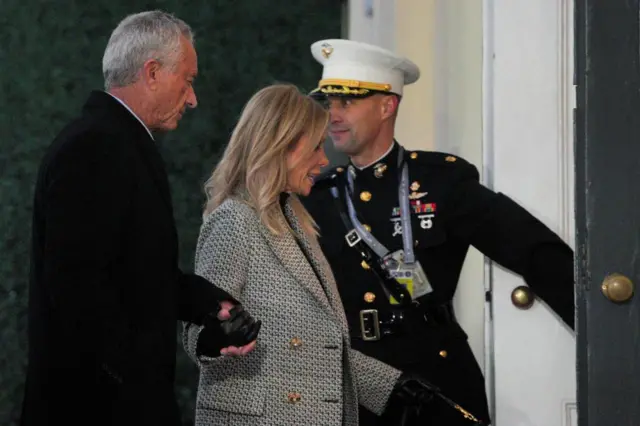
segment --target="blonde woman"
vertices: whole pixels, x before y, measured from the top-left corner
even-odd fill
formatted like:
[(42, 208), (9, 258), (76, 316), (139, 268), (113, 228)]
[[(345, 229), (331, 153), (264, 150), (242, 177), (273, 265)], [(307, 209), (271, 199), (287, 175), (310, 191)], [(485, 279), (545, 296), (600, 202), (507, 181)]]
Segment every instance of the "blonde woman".
[(383, 412), (402, 372), (351, 349), (345, 316), (333, 276), (316, 240), (317, 232), (313, 221), (298, 199), (298, 195), (306, 196), (327, 160), (323, 148), (329, 116), (322, 107), (290, 85), (273, 85), (260, 90), (247, 103), (220, 162), (205, 186), (208, 197), (196, 253), (196, 272), (237, 298), (247, 310), (262, 320), (261, 336), (254, 351), (243, 357), (226, 357), (210, 358), (200, 355), (198, 349), (199, 325), (185, 324), (184, 347), (200, 368), (196, 413), (196, 426), (229, 425), (358, 425), (358, 402), (378, 415)]

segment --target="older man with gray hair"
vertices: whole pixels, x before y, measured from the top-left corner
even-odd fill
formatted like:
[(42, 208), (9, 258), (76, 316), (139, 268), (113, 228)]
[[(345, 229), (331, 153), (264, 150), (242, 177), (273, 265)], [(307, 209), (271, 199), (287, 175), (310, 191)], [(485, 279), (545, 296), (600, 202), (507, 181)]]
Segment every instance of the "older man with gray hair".
[(178, 267), (178, 244), (167, 175), (152, 133), (174, 130), (187, 108), (194, 108), (197, 103), (192, 83), (198, 71), (192, 32), (186, 23), (160, 10), (133, 14), (123, 19), (111, 35), (103, 57), (105, 91), (92, 91), (79, 117), (65, 127), (50, 145), (40, 166), (34, 198), (29, 309), (29, 345), (28, 370), (21, 422), (23, 426), (40, 426), (52, 424), (77, 425), (179, 425), (180, 418), (174, 394), (177, 319), (202, 324), (200, 352), (209, 356), (244, 355), (253, 349), (260, 326), (235, 300), (200, 276), (183, 273)]

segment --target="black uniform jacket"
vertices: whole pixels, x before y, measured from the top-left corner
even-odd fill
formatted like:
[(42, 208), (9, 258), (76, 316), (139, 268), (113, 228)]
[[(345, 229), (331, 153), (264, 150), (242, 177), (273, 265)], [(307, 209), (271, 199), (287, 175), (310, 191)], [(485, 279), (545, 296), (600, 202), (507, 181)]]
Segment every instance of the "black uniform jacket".
[[(507, 196), (492, 191), (480, 184), (477, 169), (462, 158), (441, 152), (404, 151), (404, 158), (409, 168), (409, 176), (412, 228), (416, 257), (420, 262), (433, 289), (432, 293), (419, 299), (422, 306), (437, 306), (452, 301), (468, 247), (472, 245), (499, 264), (521, 275), (537, 296), (542, 299), (572, 328), (574, 323), (573, 251), (556, 234)], [(344, 183), (350, 168), (346, 165), (329, 170), (316, 184), (309, 197), (302, 199), (319, 226), (321, 246), (333, 269), (353, 335), (353, 347), (402, 369), (419, 371), (442, 388), (449, 396), (480, 417), (487, 418), (486, 400), (482, 375), (467, 343), (467, 336), (456, 322), (426, 327), (411, 325), (410, 330), (383, 337), (380, 341), (366, 342), (359, 338), (360, 323), (359, 312), (365, 309), (376, 309), (383, 313), (392, 309), (372, 269), (363, 267), (361, 254), (345, 242), (346, 230), (330, 188)], [(358, 216), (376, 238), (391, 251), (403, 249), (398, 194), (399, 177), (398, 162), (399, 145), (396, 141), (391, 152), (379, 162), (361, 170), (354, 168), (354, 188), (351, 196)]]
[(167, 176), (157, 147), (141, 122), (109, 94), (98, 91), (91, 93), (80, 117), (64, 128), (47, 150), (39, 171), (35, 193), (32, 230), (32, 256), (28, 316), (28, 371), (21, 424), (28, 426), (56, 424), (75, 425), (178, 425), (179, 417), (173, 391), (178, 319), (200, 323), (204, 315), (215, 310), (220, 299), (233, 299), (201, 277), (182, 273), (178, 267), (178, 243)]

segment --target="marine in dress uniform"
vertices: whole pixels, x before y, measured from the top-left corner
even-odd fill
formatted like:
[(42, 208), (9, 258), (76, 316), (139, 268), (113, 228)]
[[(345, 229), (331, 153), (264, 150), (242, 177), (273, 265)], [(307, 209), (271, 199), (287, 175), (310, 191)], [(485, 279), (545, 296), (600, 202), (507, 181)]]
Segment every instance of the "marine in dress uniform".
[[(406, 150), (396, 140), (389, 140), (389, 150), (371, 165), (359, 169), (352, 162), (329, 170), (317, 181), (311, 194), (303, 201), (319, 226), (321, 246), (332, 267), (346, 312), (354, 348), (407, 372), (414, 372), (439, 387), (442, 393), (485, 423), (490, 423), (483, 375), (467, 342), (467, 335), (457, 322), (452, 303), (465, 257), (471, 245), (496, 262), (523, 277), (535, 294), (543, 300), (572, 328), (574, 323), (574, 295), (573, 252), (561, 238), (505, 194), (495, 192), (480, 184), (477, 168), (458, 156), (445, 153)], [(401, 97), (403, 86), (416, 81), (420, 75), (417, 66), (410, 61), (378, 47), (347, 40), (324, 40), (312, 44), (312, 54), (324, 67), (320, 85), (311, 95), (323, 101), (338, 97), (358, 100), (379, 93)], [(460, 426), (473, 424), (460, 412), (435, 397), (432, 403), (406, 424)], [(401, 409), (391, 404), (382, 419), (361, 408), (360, 425), (397, 424)], [(401, 294), (392, 289), (395, 282), (407, 291)], [(411, 300), (401, 303), (400, 297), (408, 293)]]

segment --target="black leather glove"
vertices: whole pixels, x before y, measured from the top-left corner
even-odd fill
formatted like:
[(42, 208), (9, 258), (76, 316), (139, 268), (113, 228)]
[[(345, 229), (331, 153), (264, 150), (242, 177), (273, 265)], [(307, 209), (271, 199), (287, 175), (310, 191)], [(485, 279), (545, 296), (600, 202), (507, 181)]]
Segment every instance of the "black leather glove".
[(419, 420), (422, 410), (431, 403), (438, 388), (433, 385), (416, 374), (408, 373), (403, 373), (398, 379), (393, 389), (386, 407), (385, 411), (382, 416), (388, 424), (396, 426), (402, 426), (416, 424)]
[(392, 392), (392, 397), (405, 405), (414, 406), (419, 406), (427, 404), (431, 402), (436, 394), (440, 392), (439, 388), (429, 382), (423, 378), (416, 374), (410, 373), (403, 373), (397, 381)]
[(412, 373), (403, 373), (397, 381), (391, 394), (390, 403), (402, 407), (399, 422), (399, 426), (413, 424), (419, 418), (422, 409), (429, 409), (428, 406), (436, 396), (461, 414), (461, 416), (469, 420), (469, 424), (484, 425), (483, 423), (446, 396), (442, 394), (439, 388), (419, 375)]
[(244, 310), (239, 303), (230, 310), (230, 318), (221, 321), (217, 317), (220, 309), (207, 315), (203, 321), (203, 328), (199, 335), (196, 351), (197, 356), (203, 356), (216, 357), (220, 355), (220, 350), (225, 347), (232, 346), (240, 347), (248, 344), (256, 339), (261, 327), (261, 321), (253, 319), (249, 313)]

